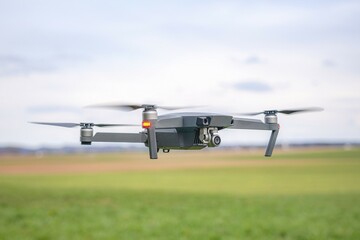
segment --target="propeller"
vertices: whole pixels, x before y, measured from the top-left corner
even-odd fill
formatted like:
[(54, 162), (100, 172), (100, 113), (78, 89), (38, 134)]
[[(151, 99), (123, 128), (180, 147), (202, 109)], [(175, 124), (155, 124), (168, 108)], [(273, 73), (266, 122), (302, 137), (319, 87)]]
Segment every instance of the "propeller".
[(36, 124), (47, 125), (63, 127), (69, 128), (78, 127), (76, 126), (85, 127), (112, 127), (129, 126), (141, 126), (137, 124), (103, 124), (85, 123), (63, 123), (57, 122), (59, 123), (45, 122), (31, 122), (29, 123)]
[(322, 111), (325, 109), (318, 107), (312, 107), (308, 108), (296, 109), (276, 110), (266, 110), (262, 112), (248, 113), (239, 113), (234, 115), (242, 115), (253, 116), (261, 114), (270, 115), (276, 115), (277, 113), (288, 114), (288, 115), (291, 114), (303, 112), (315, 112)]
[(96, 108), (108, 108), (120, 110), (125, 111), (131, 111), (141, 109), (158, 109), (171, 110), (175, 110), (187, 108), (195, 108), (199, 106), (180, 106), (176, 107), (170, 106), (162, 106), (151, 104), (101, 104), (97, 105), (92, 105), (87, 107)]

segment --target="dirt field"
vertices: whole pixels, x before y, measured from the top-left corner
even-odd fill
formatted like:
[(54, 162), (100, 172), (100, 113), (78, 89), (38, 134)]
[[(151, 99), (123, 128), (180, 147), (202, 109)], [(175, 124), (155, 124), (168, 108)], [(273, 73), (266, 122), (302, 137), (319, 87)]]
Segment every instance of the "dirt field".
[[(170, 169), (185, 169), (208, 168), (250, 166), (293, 166), (316, 165), (323, 163), (322, 159), (313, 158), (299, 159), (294, 159), (290, 162), (284, 161), (282, 157), (290, 151), (277, 151), (275, 155), (271, 158), (265, 158), (260, 150), (252, 151), (237, 151), (233, 150), (227, 151), (222, 150), (220, 151), (206, 151), (186, 152), (176, 151), (169, 154), (160, 154), (158, 160), (149, 160), (146, 152), (142, 153), (126, 153), (102, 154), (55, 155), (41, 156), (4, 156), (0, 157), (0, 174), (45, 174), (68, 173), (95, 172), (134, 171), (148, 171)], [(321, 149), (312, 149), (306, 151), (317, 152), (321, 152), (325, 150)], [(291, 153), (298, 151), (304, 152), (304, 150), (293, 150)]]

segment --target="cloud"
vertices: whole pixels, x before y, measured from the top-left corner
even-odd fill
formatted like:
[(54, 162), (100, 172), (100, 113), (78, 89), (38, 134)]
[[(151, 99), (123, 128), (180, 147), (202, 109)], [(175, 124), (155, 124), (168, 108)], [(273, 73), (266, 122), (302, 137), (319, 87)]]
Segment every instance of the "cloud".
[(13, 55), (0, 55), (0, 77), (28, 75), (35, 73), (42, 73), (53, 72), (58, 70), (66, 66), (78, 62), (82, 62), (87, 61), (91, 58), (87, 57), (71, 56), (63, 54), (54, 55), (50, 56), (36, 57), (24, 57), (26, 56), (11, 54)]
[(26, 75), (36, 72), (48, 72), (56, 70), (56, 67), (47, 61), (42, 61), (33, 59), (33, 60), (28, 59), (24, 57), (16, 55), (5, 55), (1, 56), (0, 54), (0, 77), (3, 76)]
[(333, 61), (329, 59), (326, 59), (322, 62), (323, 66), (324, 66), (328, 68), (332, 68), (336, 66), (336, 63)]
[(36, 106), (28, 108), (27, 111), (30, 113), (35, 113), (33, 114), (42, 113), (48, 113), (61, 112), (76, 113), (80, 111), (81, 109), (81, 108), (70, 106), (59, 106), (61, 105), (55, 106), (51, 106), (45, 105), (43, 106)]
[(259, 92), (267, 92), (272, 91), (272, 90), (271, 86), (265, 83), (259, 81), (255, 81), (251, 80), (252, 81), (240, 82), (236, 83), (233, 85), (235, 89), (240, 91)]
[(261, 64), (263, 62), (259, 57), (255, 56), (250, 56), (244, 60), (245, 65), (246, 64), (250, 64), (248, 65), (253, 64)]
[(249, 55), (249, 56), (245, 58), (241, 57), (230, 57), (230, 60), (237, 65), (239, 64), (252, 65), (262, 64), (265, 63), (265, 60), (255, 55)]

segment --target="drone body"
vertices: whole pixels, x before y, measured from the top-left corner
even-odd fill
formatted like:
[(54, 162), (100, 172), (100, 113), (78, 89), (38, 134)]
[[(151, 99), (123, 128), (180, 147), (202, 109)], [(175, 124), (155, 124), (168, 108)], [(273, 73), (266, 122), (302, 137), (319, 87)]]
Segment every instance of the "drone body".
[(220, 145), (221, 141), (219, 133), (222, 129), (237, 129), (266, 130), (271, 131), (270, 139), (265, 154), (267, 157), (271, 156), (274, 148), (279, 130), (279, 125), (277, 121), (277, 113), (291, 114), (296, 112), (315, 111), (323, 110), (319, 108), (313, 108), (294, 110), (287, 110), (279, 111), (275, 110), (262, 112), (249, 115), (265, 114), (265, 122), (255, 119), (239, 118), (229, 115), (210, 113), (175, 113), (158, 116), (156, 109), (161, 108), (172, 110), (176, 108), (160, 107), (153, 105), (113, 105), (104, 107), (109, 107), (121, 109), (125, 108), (133, 110), (143, 108), (142, 117), (142, 126), (144, 131), (137, 133), (120, 133), (98, 132), (94, 134), (93, 127), (96, 126), (100, 127), (123, 126), (135, 126), (132, 124), (103, 124), (83, 123), (79, 124), (73, 123), (55, 123), (33, 122), (39, 124), (52, 125), (66, 127), (71, 127), (80, 126), (80, 140), (83, 145), (89, 145), (93, 142), (120, 142), (143, 143), (149, 148), (149, 155), (151, 159), (157, 159), (157, 153), (161, 148), (166, 154), (170, 149), (191, 150), (195, 150), (202, 149), (206, 147), (216, 147)]

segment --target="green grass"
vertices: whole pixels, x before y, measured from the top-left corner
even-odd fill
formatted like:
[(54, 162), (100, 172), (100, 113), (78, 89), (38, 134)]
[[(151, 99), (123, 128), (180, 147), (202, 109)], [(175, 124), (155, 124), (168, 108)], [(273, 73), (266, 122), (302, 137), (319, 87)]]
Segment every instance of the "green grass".
[[(351, 151), (322, 151), (298, 153), (283, 153), (268, 161), (284, 160), (284, 165), (257, 165), (210, 169), (166, 170), (102, 173), (42, 175), (0, 175), (0, 239), (233, 239), (360, 239), (360, 151), (356, 149)], [(227, 157), (234, 161), (240, 161), (253, 157), (244, 155)], [(293, 162), (300, 159), (297, 164)]]

